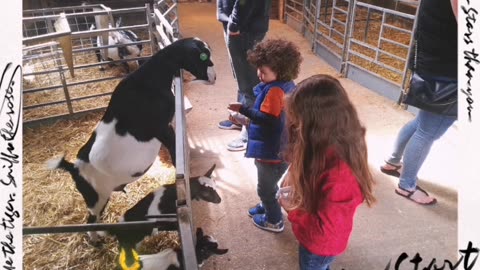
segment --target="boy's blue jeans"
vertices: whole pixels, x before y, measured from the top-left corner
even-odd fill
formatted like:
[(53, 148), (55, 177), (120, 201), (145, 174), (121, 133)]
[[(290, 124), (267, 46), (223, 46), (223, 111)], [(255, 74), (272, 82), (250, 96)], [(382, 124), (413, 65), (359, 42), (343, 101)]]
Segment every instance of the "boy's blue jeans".
[(301, 245), (299, 245), (299, 258), (300, 270), (329, 270), (330, 268), (330, 264), (334, 261), (335, 257), (336, 256), (322, 256), (316, 255), (311, 253)]
[(410, 190), (415, 190), (417, 182), (417, 175), (431, 148), (433, 142), (442, 136), (454, 122), (455, 118), (432, 113), (422, 110), (420, 110), (416, 117), (401, 129), (396, 140), (393, 152), (386, 162), (395, 165), (399, 165), (403, 155), (403, 170), (400, 176), (399, 186), (403, 189)]
[(288, 164), (284, 162), (277, 164), (273, 164), (261, 162), (255, 159), (255, 164), (257, 168), (258, 180), (257, 189), (257, 193), (266, 211), (266, 216), (269, 223), (275, 224), (279, 222), (282, 218), (281, 208), (276, 198), (276, 194), (278, 190), (277, 184), (283, 174), (287, 168)]
[(254, 45), (261, 41), (265, 37), (266, 33), (252, 33), (244, 32), (237, 35), (226, 35), (226, 42), (231, 59), (231, 63), (234, 70), (234, 75), (236, 78), (238, 86), (237, 101), (249, 107), (253, 106), (255, 99), (253, 88), (259, 83), (256, 68), (247, 61), (247, 50), (253, 49)]

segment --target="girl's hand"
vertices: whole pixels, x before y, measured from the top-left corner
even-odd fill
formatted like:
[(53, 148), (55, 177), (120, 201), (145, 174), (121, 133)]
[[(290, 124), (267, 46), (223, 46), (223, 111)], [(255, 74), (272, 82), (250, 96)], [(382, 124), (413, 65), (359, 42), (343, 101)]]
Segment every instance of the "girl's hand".
[(236, 112), (239, 112), (242, 105), (242, 103), (238, 102), (233, 102), (228, 105), (228, 109)]
[(287, 213), (290, 211), (286, 209), (291, 206), (290, 203), (290, 198), (291, 186), (285, 186), (287, 187), (283, 187), (278, 190), (277, 195), (278, 201), (281, 207), (284, 208)]
[(278, 200), (279, 203), (282, 208), (288, 213), (289, 213), (289, 209), (288, 211), (286, 208), (287, 203), (285, 198), (280, 197)]

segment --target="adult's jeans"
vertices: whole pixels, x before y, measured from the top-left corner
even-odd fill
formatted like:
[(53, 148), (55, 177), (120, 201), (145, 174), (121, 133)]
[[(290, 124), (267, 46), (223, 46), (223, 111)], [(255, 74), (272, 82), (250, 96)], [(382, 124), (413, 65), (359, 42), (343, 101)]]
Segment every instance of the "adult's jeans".
[(335, 257), (336, 256), (322, 256), (316, 255), (310, 252), (305, 248), (301, 245), (299, 245), (299, 258), (300, 270), (329, 270), (330, 268), (330, 264), (334, 261)]
[(259, 197), (266, 212), (267, 221), (270, 223), (275, 224), (279, 222), (282, 218), (281, 208), (276, 198), (276, 194), (278, 190), (278, 186), (277, 184), (283, 174), (287, 170), (288, 164), (284, 162), (276, 164), (268, 163), (255, 160), (255, 164), (257, 168), (258, 180), (257, 189), (257, 193)]
[(429, 152), (435, 140), (439, 139), (448, 129), (452, 125), (456, 119), (454, 118), (420, 110), (416, 117), (402, 128), (399, 133), (395, 143), (393, 152), (386, 162), (392, 165), (401, 165), (401, 160), (403, 155), (403, 169), (399, 181), (399, 187), (403, 189), (412, 191), (415, 190), (417, 182), (417, 175)]
[(247, 61), (247, 51), (253, 49), (254, 45), (261, 41), (265, 37), (266, 33), (254, 33), (244, 32), (237, 35), (226, 35), (226, 41), (234, 74), (236, 78), (238, 86), (237, 101), (247, 106), (252, 107), (255, 101), (255, 97), (252, 89), (260, 82), (257, 75), (256, 68)]

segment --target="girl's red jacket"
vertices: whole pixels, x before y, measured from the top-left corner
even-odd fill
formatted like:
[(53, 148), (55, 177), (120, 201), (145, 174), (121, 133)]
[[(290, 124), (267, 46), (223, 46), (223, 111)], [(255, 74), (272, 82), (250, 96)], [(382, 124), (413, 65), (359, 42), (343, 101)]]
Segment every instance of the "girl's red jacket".
[(353, 221), (357, 208), (364, 200), (360, 187), (355, 176), (347, 163), (337, 157), (334, 151), (327, 151), (327, 164), (326, 169), (320, 176), (318, 180), (324, 183), (318, 191), (318, 211), (314, 214), (310, 214), (303, 210), (296, 209), (289, 212), (288, 218), (292, 224), (292, 230), (301, 245), (314, 254), (322, 256), (335, 256), (344, 252), (347, 246), (353, 227)]

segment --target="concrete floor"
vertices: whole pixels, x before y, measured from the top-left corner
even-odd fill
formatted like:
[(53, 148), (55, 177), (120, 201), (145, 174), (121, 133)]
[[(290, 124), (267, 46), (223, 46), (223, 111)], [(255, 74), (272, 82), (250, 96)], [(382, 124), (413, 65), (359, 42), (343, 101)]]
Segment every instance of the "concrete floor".
[[(256, 192), (256, 170), (252, 160), (244, 158), (243, 152), (228, 152), (224, 146), (237, 135), (239, 131), (227, 131), (218, 129), (216, 124), (227, 116), (226, 105), (236, 98), (236, 83), (232, 76), (221, 25), (216, 20), (215, 2), (209, 3), (180, 3), (180, 18), (181, 32), (184, 37), (197, 36), (210, 44), (217, 73), (217, 83), (212, 86), (194, 84), (186, 86), (186, 92), (194, 108), (187, 116), (189, 142), (191, 149), (191, 175), (202, 173), (214, 163), (218, 165), (214, 173), (223, 201), (218, 205), (193, 202), (195, 226), (202, 226), (205, 232), (214, 235), (222, 248), (229, 248), (227, 255), (211, 257), (201, 269), (247, 269), (251, 270), (270, 269), (298, 269), (297, 243), (288, 220), (284, 233), (275, 234), (256, 229), (245, 211), (259, 201)], [(453, 262), (457, 257), (457, 180), (455, 172), (459, 171), (456, 157), (458, 145), (456, 127), (451, 128), (434, 146), (419, 175), (421, 185), (438, 199), (438, 204), (433, 206), (420, 206), (395, 194), (394, 189), (398, 179), (380, 173), (378, 168), (391, 149), (398, 130), (414, 116), (410, 113), (396, 107), (394, 101), (388, 100), (346, 78), (340, 78), (367, 129), (367, 137), (371, 170), (377, 183), (375, 192), (378, 202), (372, 209), (362, 205), (356, 215), (354, 228), (348, 249), (332, 264), (332, 269), (356, 270), (361, 269), (384, 269), (391, 259), (393, 263), (403, 251), (409, 256), (400, 269), (412, 269), (413, 264), (406, 264), (417, 252), (423, 257), (422, 268), (427, 266), (434, 257), (441, 263), (445, 258)], [(338, 76), (337, 72), (310, 51), (310, 46), (302, 36), (278, 21), (271, 21), (268, 37), (282, 37), (293, 41), (301, 48), (304, 59), (297, 82), (314, 74), (325, 73)]]

